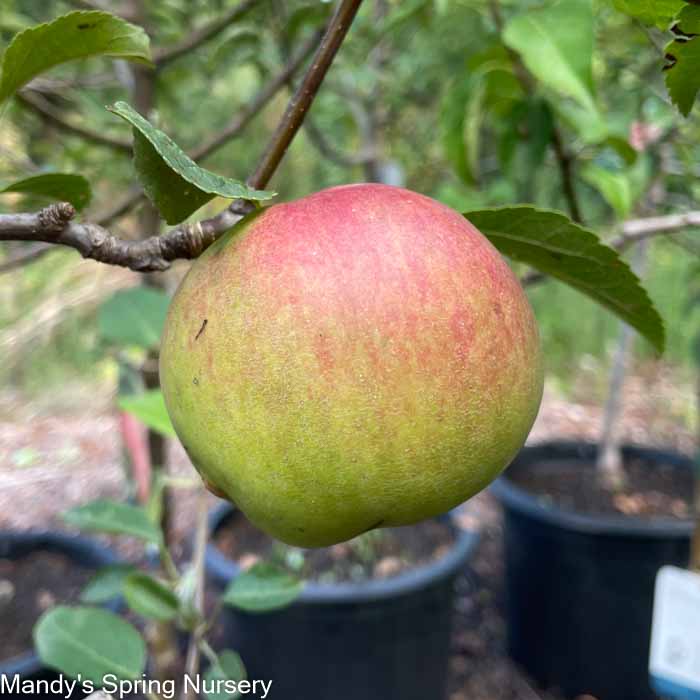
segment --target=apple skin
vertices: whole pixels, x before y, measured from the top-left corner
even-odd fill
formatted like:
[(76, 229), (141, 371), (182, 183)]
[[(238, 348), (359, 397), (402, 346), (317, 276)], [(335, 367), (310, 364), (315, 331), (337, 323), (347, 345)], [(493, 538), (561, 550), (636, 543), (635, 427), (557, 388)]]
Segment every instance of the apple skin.
[(377, 527), (411, 524), (451, 509), (487, 486), (508, 464), (522, 446), (536, 417), (542, 394), (542, 361), (536, 321), (520, 283), (494, 247), (461, 215), (434, 200), (404, 189), (374, 183), (331, 188), (293, 202), (273, 205), (241, 221), (196, 260), (177, 291), (169, 311), (161, 346), (160, 376), (166, 404), (176, 432), (207, 485), (235, 503), (255, 525), (284, 542), (303, 547), (328, 546)]

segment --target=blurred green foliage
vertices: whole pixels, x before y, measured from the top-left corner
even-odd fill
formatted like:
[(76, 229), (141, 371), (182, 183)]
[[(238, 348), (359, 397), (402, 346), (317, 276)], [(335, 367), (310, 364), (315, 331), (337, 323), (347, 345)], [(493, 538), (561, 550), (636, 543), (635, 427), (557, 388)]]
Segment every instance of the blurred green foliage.
[[(565, 211), (569, 209), (551, 136), (555, 127), (572, 161), (574, 184), (587, 227), (612, 236), (622, 217), (660, 215), (694, 209), (699, 196), (700, 127), (696, 110), (685, 120), (672, 105), (662, 78), (663, 47), (672, 38), (663, 21), (648, 27), (619, 11), (620, 0), (575, 0), (580, 29), (589, 21), (592, 56), (585, 56), (586, 38), (569, 47), (554, 81), (541, 74), (550, 54), (524, 55), (535, 76), (528, 91), (508, 51), (519, 50), (533, 21), (547, 29), (553, 56), (567, 36), (549, 26), (561, 21), (553, 2), (501, 0), (367, 0), (312, 109), (311, 128), (301, 130), (270, 186), (285, 200), (340, 183), (380, 178), (435, 197), (460, 210), (522, 202)], [(219, 132), (286, 61), (291, 51), (325, 20), (330, 6), (319, 0), (267, 0), (218, 36), (159, 72), (154, 123), (189, 151)], [(0, 132), (0, 184), (49, 170), (80, 173), (89, 179), (95, 194), (86, 218), (106, 210), (135, 183), (130, 156), (64, 133), (15, 100), (7, 108)], [(615, 319), (579, 294), (552, 281), (531, 289), (550, 370), (565, 378), (586, 354), (605, 359), (617, 335)], [(126, 63), (104, 59), (93, 59), (56, 68), (40, 79), (41, 94), (69, 120), (104, 134), (130, 139), (130, 128), (103, 107), (131, 96), (132, 78)], [(0, 371), (0, 381), (38, 388), (67, 374), (103, 373), (101, 348), (96, 339), (95, 304), (75, 304), (49, 334), (13, 355)], [(691, 342), (698, 319), (686, 313), (692, 253), (667, 239), (653, 244), (646, 283), (668, 326), (667, 361), (689, 368)], [(60, 289), (75, 287), (77, 254), (58, 250), (22, 269), (0, 276), (0, 343)], [(148, 30), (155, 48), (170, 46), (235, 4), (232, 0), (156, 0), (146, 3)], [(203, 163), (215, 172), (242, 180), (252, 170), (289, 95), (282, 91), (246, 129)], [(0, 9), (0, 46), (6, 45), (16, 31), (76, 8), (69, 0), (4, 0)], [(133, 213), (113, 227), (121, 235), (138, 235)], [(27, 204), (19, 196), (5, 195), (0, 205), (19, 209)], [(216, 200), (197, 216), (224, 206)], [(677, 236), (693, 245), (694, 231)], [(532, 8), (541, 8), (528, 21), (521, 19)], [(636, 136), (638, 151), (630, 147), (630, 133)], [(370, 152), (367, 162), (350, 162)], [(640, 341), (639, 354), (650, 352)]]

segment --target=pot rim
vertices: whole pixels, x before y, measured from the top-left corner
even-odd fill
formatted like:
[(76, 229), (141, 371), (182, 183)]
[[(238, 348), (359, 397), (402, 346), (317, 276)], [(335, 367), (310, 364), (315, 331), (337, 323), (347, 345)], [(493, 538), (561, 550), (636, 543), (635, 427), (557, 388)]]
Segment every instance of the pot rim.
[[(509, 479), (507, 471), (489, 486), (489, 490), (505, 509), (509, 509), (548, 525), (584, 534), (656, 539), (665, 538), (689, 538), (696, 526), (692, 517), (682, 519), (663, 516), (645, 520), (632, 516), (583, 514), (557, 506), (543, 503), (535, 496), (515, 484)], [(544, 462), (555, 459), (590, 461), (595, 458), (598, 447), (597, 443), (571, 440), (553, 440), (525, 446), (514, 459), (508, 469), (540, 461)], [(635, 444), (623, 444), (622, 449), (624, 455), (650, 462), (663, 462), (679, 468), (694, 469), (693, 458), (678, 452), (653, 448)], [(559, 451), (560, 455), (550, 455), (551, 450)]]
[[(306, 582), (300, 596), (294, 604), (322, 604), (355, 603), (378, 601), (411, 593), (421, 589), (433, 583), (456, 575), (472, 554), (479, 540), (479, 532), (459, 528), (451, 512), (438, 517), (448, 523), (456, 537), (447, 554), (436, 561), (427, 563), (393, 577), (382, 579), (357, 582), (327, 583)], [(209, 529), (210, 539), (206, 551), (206, 569), (215, 582), (222, 587), (227, 585), (241, 570), (235, 561), (225, 556), (213, 542), (213, 536), (225, 520), (237, 509), (231, 503), (221, 503), (209, 514)]]
[[(57, 530), (29, 530), (25, 531), (7, 530), (0, 530), (0, 557), (8, 558), (19, 550), (27, 553), (41, 550), (57, 552), (75, 560), (88, 559), (96, 569), (120, 563), (120, 559), (108, 545), (101, 545), (98, 541), (82, 535), (76, 535)], [(34, 650), (32, 649), (0, 661), (0, 675), (11, 677), (16, 675), (25, 676), (37, 672), (45, 666)], [(116, 609), (118, 603), (113, 606), (108, 604), (104, 607)]]

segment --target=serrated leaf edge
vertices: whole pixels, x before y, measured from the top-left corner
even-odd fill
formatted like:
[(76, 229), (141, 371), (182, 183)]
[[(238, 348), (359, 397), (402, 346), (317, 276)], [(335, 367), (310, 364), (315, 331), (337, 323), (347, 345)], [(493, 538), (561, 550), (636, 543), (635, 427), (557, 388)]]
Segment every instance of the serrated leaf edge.
[(183, 158), (196, 169), (205, 170), (189, 157), (170, 136), (153, 125), (126, 102), (118, 101), (114, 105), (110, 105), (105, 108), (125, 120), (143, 136), (153, 147), (161, 158), (166, 162), (169, 167), (183, 179), (201, 191), (228, 199), (253, 199), (259, 201), (264, 201), (272, 198), (277, 194), (272, 191), (252, 189), (243, 183), (224, 176), (216, 175), (222, 178), (232, 180), (238, 184), (248, 193), (249, 197), (243, 196), (233, 197), (229, 194), (213, 188), (204, 188), (192, 178), (182, 173), (179, 168), (174, 167), (169, 158), (163, 154), (155, 140), (148, 134), (151, 129), (161, 135), (170, 144), (181, 151)]
[[(659, 336), (658, 343), (647, 337), (650, 343), (660, 352), (664, 351), (666, 331), (664, 321), (657, 310), (638, 276), (624, 259), (614, 249), (607, 245), (596, 233), (573, 221), (563, 213), (555, 210), (524, 205), (506, 206), (479, 209), (463, 212), (463, 216), (469, 220), (469, 215), (479, 212), (497, 212), (508, 211), (521, 212), (525, 217), (529, 214), (548, 214), (556, 216), (560, 221), (558, 227), (553, 229), (552, 233), (560, 232), (564, 228), (573, 227), (591, 237), (591, 245), (598, 250), (611, 262), (627, 270), (632, 277), (634, 283), (642, 298), (651, 309), (658, 325)], [(548, 251), (564, 254), (570, 257), (578, 257), (600, 266), (600, 260), (553, 247), (548, 247)], [(581, 286), (580, 281), (565, 274), (561, 274), (558, 278), (574, 287)], [(510, 237), (499, 232), (497, 236), (525, 243), (520, 239)], [(623, 308), (631, 312), (639, 306), (629, 306), (622, 303)], [(612, 303), (619, 308), (620, 304), (616, 299)], [(524, 220), (514, 218), (514, 222)]]

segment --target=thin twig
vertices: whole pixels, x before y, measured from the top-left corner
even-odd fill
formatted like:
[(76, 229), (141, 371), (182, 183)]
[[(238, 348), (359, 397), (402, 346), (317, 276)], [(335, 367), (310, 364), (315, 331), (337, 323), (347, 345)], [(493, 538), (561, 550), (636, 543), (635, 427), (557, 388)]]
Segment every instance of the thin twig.
[[(196, 528), (192, 565), (195, 575), (193, 606), (198, 619), (190, 635), (186, 656), (185, 675), (191, 678), (195, 677), (199, 670), (201, 644), (204, 627), (204, 604), (206, 579), (205, 564), (205, 556), (208, 531), (207, 510), (208, 498), (207, 491), (202, 488), (198, 496)], [(185, 690), (183, 694), (183, 700), (187, 700), (192, 695)]]
[(39, 95), (25, 91), (17, 94), (19, 102), (38, 114), (43, 120), (65, 132), (76, 135), (95, 144), (105, 146), (118, 151), (131, 153), (131, 145), (129, 141), (106, 135), (69, 122), (63, 117), (62, 113), (47, 100)]
[[(602, 420), (602, 427), (596, 464), (597, 480), (602, 487), (614, 492), (621, 492), (627, 482), (627, 475), (624, 466), (618, 427), (623, 406), (623, 390), (630, 357), (630, 351), (632, 343), (632, 328), (624, 323), (620, 323), (619, 336), (609, 376), (607, 399), (604, 406)], [(638, 277), (642, 276), (646, 264), (647, 254), (647, 243), (645, 239), (635, 248), (632, 269)]]
[[(235, 116), (232, 121), (217, 134), (189, 154), (192, 159), (198, 161), (206, 159), (230, 141), (238, 137), (252, 120), (282, 88), (286, 83), (299, 69), (318, 43), (320, 36), (320, 32), (315, 32), (302, 46), (289, 62), (280, 72), (261, 88), (248, 104), (244, 105)], [(96, 219), (95, 223), (100, 226), (107, 226), (116, 219), (126, 214), (145, 198), (144, 192), (138, 188), (127, 195), (115, 205)]]
[(632, 244), (643, 239), (660, 234), (677, 232), (690, 227), (700, 227), (700, 211), (691, 211), (687, 213), (629, 220), (623, 223), (621, 234), (611, 244), (618, 249), (623, 249)]
[[(331, 162), (342, 167), (349, 168), (365, 164), (374, 158), (374, 153), (364, 150), (356, 154), (346, 153), (338, 148), (328, 140), (308, 113), (303, 123), (303, 127), (310, 142), (322, 156)], [(280, 49), (284, 60), (288, 60), (288, 37), (283, 34), (280, 38)], [(295, 86), (291, 75), (286, 81), (290, 90), (294, 92)]]
[(180, 225), (161, 236), (156, 236), (136, 241), (129, 241), (118, 238), (99, 225), (88, 223), (79, 223), (72, 220), (75, 212), (72, 206), (66, 203), (57, 203), (31, 214), (24, 213), (0, 215), (0, 240), (17, 240), (38, 241), (71, 247), (77, 250), (86, 258), (130, 268), (140, 272), (166, 270), (170, 263), (177, 258), (191, 259), (198, 256), (221, 233), (235, 223), (236, 217), (232, 214), (218, 217), (198, 223)]
[(553, 123), (551, 129), (551, 141), (559, 169), (563, 192), (569, 211), (571, 218), (578, 223), (582, 222), (581, 211), (575, 187), (573, 169), (573, 157), (566, 149), (563, 142), (560, 131), (556, 123)]
[[(693, 211), (682, 214), (628, 220), (622, 224), (620, 235), (605, 243), (619, 252), (623, 251), (635, 243), (661, 235), (669, 235), (681, 232), (690, 227), (700, 227), (700, 211)], [(520, 281), (523, 286), (530, 286), (541, 282), (548, 278), (545, 274), (533, 271), (523, 276)]]
[[(195, 259), (212, 243), (252, 209), (252, 204), (238, 199), (216, 216), (202, 221), (182, 224), (163, 234), (136, 241), (128, 241), (115, 236), (98, 224), (74, 222), (75, 209), (66, 202), (51, 205), (37, 212), (0, 215), (0, 240), (16, 240), (39, 241), (71, 247), (79, 251), (84, 257), (142, 272), (166, 270), (174, 259)], [(363, 0), (341, 0), (299, 89), (292, 97), (249, 183), (258, 189), (266, 186), (299, 128)]]
[(231, 24), (244, 16), (257, 4), (260, 0), (245, 0), (238, 5), (232, 8), (220, 17), (195, 30), (187, 37), (178, 43), (171, 46), (162, 48), (154, 53), (154, 62), (158, 71), (178, 58), (191, 52), (218, 35)]
[(311, 105), (337, 52), (340, 47), (363, 0), (341, 0), (338, 8), (331, 20), (327, 31), (315, 55), (310, 68), (290, 101), (277, 129), (258, 167), (249, 180), (249, 184), (256, 188), (265, 187), (285, 154), (291, 142), (304, 120), (305, 116)]

